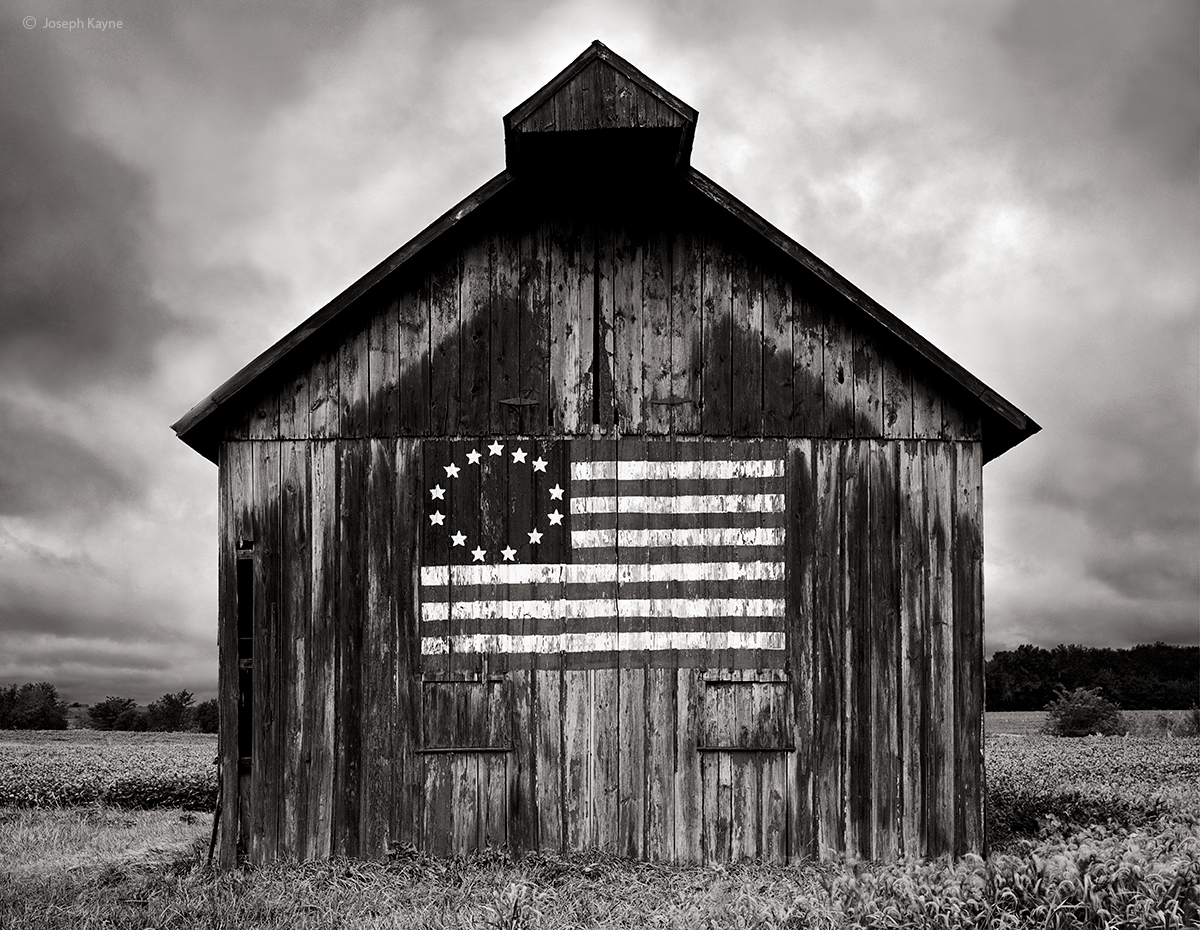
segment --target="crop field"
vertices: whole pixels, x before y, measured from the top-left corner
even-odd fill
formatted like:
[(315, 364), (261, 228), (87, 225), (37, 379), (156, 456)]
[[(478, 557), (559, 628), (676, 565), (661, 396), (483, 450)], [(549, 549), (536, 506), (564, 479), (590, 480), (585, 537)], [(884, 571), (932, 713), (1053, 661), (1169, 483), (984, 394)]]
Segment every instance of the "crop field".
[[(213, 737), (85, 733), (0, 735), (0, 847), (0, 927), (265, 928), (491, 928), (676, 927), (739, 928), (980, 927), (1123, 928), (1200, 926), (1200, 739), (1157, 737), (1063, 739), (1033, 735), (1000, 734), (987, 737), (990, 854), (987, 860), (805, 863), (788, 867), (746, 863), (720, 867), (655, 865), (594, 855), (507, 857), (501, 853), (441, 861), (406, 852), (383, 864), (342, 860), (215, 873), (204, 865), (212, 816), (168, 806), (172, 797), (199, 799), (196, 786), (211, 790)], [(18, 771), (36, 775), (39, 790), (14, 788)]]

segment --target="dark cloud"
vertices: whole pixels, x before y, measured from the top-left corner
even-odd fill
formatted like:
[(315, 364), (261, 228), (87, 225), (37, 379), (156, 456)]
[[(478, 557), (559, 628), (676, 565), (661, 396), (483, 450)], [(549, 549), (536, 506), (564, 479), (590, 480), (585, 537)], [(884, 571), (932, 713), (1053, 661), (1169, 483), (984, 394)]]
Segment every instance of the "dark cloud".
[(0, 516), (43, 517), (52, 514), (102, 514), (139, 498), (144, 491), (126, 469), (118, 468), (94, 451), (49, 423), (40, 422), (0, 397), (0, 508)]
[(148, 179), (75, 130), (72, 97), (54, 50), (42, 36), (18, 28), (15, 19), (0, 25), (0, 182), (0, 356), (10, 378), (17, 371), (38, 384), (57, 391), (103, 375), (143, 375), (151, 371), (153, 346), (170, 325), (163, 308), (154, 300), (141, 248), (150, 232)]

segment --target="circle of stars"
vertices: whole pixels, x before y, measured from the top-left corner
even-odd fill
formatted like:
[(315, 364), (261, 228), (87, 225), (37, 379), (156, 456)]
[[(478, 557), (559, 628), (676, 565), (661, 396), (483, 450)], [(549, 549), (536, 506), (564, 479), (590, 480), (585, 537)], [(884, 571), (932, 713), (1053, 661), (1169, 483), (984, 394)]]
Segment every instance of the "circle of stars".
[[(497, 458), (503, 460), (504, 444), (496, 440), (486, 446), (488, 459)], [(510, 452), (513, 464), (527, 464), (528, 453), (519, 445)], [(432, 501), (446, 501), (446, 489), (440, 482), (428, 490)], [(564, 516), (559, 506), (546, 515), (550, 526), (562, 526)], [(452, 462), (443, 467), (447, 483), (460, 476), (462, 469)], [(484, 455), (476, 448), (466, 454), (467, 464), (482, 467)], [(440, 509), (428, 514), (431, 526), (444, 526), (446, 516)], [(459, 530), (449, 537), (452, 547), (466, 547), (467, 537)], [(540, 456), (529, 462), (534, 472), (546, 473), (548, 462)], [(551, 501), (564, 501), (564, 489), (558, 483), (548, 490)], [(504, 562), (516, 561), (517, 550), (509, 545), (499, 551)], [(488, 551), (478, 544), (471, 552), (473, 562), (484, 562)], [(530, 545), (539, 545), (544, 535), (536, 526), (527, 534)]]

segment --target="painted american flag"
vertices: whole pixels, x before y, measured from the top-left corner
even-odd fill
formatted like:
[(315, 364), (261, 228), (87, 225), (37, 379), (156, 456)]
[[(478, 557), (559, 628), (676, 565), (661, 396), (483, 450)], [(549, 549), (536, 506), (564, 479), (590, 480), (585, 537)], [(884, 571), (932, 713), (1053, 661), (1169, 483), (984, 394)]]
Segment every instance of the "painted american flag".
[(786, 480), (782, 446), (769, 441), (540, 440), (507, 438), (481, 442), (459, 441), (431, 444), (426, 453), (420, 605), (421, 649), (427, 657), (453, 655), (558, 656), (570, 664), (605, 667), (637, 655), (683, 665), (781, 663), (785, 641), (785, 590)]

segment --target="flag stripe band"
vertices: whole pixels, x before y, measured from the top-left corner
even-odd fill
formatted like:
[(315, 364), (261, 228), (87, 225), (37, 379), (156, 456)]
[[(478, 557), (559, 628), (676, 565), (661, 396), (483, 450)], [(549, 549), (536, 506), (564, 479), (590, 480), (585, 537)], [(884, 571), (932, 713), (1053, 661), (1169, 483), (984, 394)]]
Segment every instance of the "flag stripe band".
[(646, 513), (651, 514), (750, 513), (783, 512), (785, 508), (785, 494), (705, 494), (700, 495), (650, 496), (582, 496), (571, 498), (570, 509), (572, 514)]
[(571, 463), (571, 479), (577, 480), (617, 479), (621, 481), (635, 480), (690, 479), (721, 480), (725, 479), (782, 477), (785, 473), (783, 459), (758, 459), (736, 460), (725, 459), (696, 461), (648, 461), (644, 460), (614, 461), (576, 461)]
[(646, 631), (622, 633), (610, 632), (539, 634), (466, 634), (434, 639), (422, 639), (422, 653), (426, 655), (441, 655), (449, 653), (539, 653), (543, 654), (648, 650), (781, 650), (785, 648), (783, 631)]
[(780, 561), (746, 562), (698, 561), (694, 562), (649, 564), (644, 563), (546, 564), (454, 565), (422, 566), (420, 575), (422, 586), (473, 585), (535, 584), (577, 584), (611, 582), (732, 581), (782, 580), (785, 576), (784, 563)]
[(571, 532), (571, 544), (574, 548), (619, 547), (685, 547), (730, 546), (783, 546), (786, 536), (784, 527), (718, 527), (714, 528), (690, 527), (686, 528), (576, 530)]
[(598, 598), (507, 600), (477, 600), (426, 602), (421, 605), (421, 619), (427, 621), (498, 619), (518, 621), (523, 618), (540, 619), (560, 619), (606, 617), (615, 619), (622, 616), (672, 618), (725, 617), (741, 616), (754, 617), (777, 617), (785, 615), (785, 600), (781, 598), (628, 598), (603, 597)]

